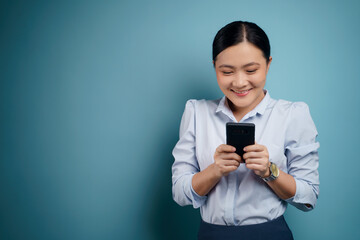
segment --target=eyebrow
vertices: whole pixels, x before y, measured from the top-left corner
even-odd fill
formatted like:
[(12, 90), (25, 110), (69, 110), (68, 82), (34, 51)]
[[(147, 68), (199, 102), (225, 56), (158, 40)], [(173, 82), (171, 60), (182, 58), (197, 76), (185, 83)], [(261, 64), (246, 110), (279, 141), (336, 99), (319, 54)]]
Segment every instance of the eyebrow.
[[(242, 68), (248, 67), (253, 65), (257, 65), (259, 66), (260, 64), (255, 62), (252, 62), (248, 63), (242, 66)], [(233, 65), (223, 64), (219, 66), (219, 68), (223, 68), (225, 67), (234, 69), (235, 67)]]

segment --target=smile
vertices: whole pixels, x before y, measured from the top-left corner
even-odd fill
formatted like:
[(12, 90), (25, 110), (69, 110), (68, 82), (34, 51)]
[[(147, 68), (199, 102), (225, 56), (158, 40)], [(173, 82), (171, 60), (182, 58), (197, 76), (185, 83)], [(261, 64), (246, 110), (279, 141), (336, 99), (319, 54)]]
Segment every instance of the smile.
[(245, 90), (241, 91), (237, 91), (232, 89), (231, 91), (232, 91), (238, 96), (246, 96), (252, 89)]
[(238, 91), (234, 90), (232, 90), (236, 93), (243, 94), (251, 90)]

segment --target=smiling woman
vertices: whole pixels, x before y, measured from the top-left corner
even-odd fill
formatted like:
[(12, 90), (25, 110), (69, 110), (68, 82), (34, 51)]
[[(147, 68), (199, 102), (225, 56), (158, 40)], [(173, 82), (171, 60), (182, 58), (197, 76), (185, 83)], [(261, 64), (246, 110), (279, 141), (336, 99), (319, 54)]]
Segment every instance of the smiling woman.
[[(288, 203), (304, 211), (312, 210), (316, 203), (319, 191), (318, 154), (317, 130), (313, 122), (307, 105), (302, 102), (293, 102), (272, 99), (264, 88), (271, 61), (269, 40), (264, 31), (254, 23), (238, 21), (227, 25), (218, 32), (213, 43), (213, 61), (219, 87), (225, 96), (216, 100), (189, 100), (186, 104), (180, 127), (180, 138), (173, 150), (174, 162), (172, 168), (173, 198), (180, 205), (191, 205), (195, 208), (201, 207), (201, 220), (198, 239), (293, 239), (292, 233), (283, 216)], [(226, 138), (225, 126), (227, 122), (255, 123), (255, 144), (247, 146), (243, 149), (245, 153), (242, 157), (235, 153), (236, 149), (224, 142)]]
[[(229, 105), (237, 120), (240, 121), (244, 115), (256, 106), (265, 96), (263, 89), (266, 81), (266, 76), (272, 59), (270, 56), (268, 61), (265, 60), (261, 50), (251, 43), (245, 41), (234, 46), (229, 47), (222, 51), (217, 57), (216, 62), (214, 62), (218, 83), (221, 90), (229, 100)], [(241, 58), (238, 56), (244, 56)]]
[(242, 23), (238, 22), (234, 22), (221, 29), (215, 37), (213, 44), (213, 63), (215, 68), (219, 86), (229, 101), (228, 103), (235, 116), (238, 121), (248, 112), (256, 106), (265, 96), (263, 89), (265, 85), (266, 78), (272, 59), (270, 55), (270, 47), (269, 40), (265, 32), (254, 23), (246, 22)]

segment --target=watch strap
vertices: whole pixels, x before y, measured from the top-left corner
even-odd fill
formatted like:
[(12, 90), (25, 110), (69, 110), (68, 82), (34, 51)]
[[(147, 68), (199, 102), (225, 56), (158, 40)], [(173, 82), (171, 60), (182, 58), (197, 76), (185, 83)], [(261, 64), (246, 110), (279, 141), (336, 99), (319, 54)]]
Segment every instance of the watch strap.
[(268, 182), (276, 179), (277, 178), (272, 171), (271, 166), (274, 165), (277, 167), (273, 162), (270, 162), (269, 171), (270, 169), (270, 176), (265, 178), (261, 178), (266, 182)]

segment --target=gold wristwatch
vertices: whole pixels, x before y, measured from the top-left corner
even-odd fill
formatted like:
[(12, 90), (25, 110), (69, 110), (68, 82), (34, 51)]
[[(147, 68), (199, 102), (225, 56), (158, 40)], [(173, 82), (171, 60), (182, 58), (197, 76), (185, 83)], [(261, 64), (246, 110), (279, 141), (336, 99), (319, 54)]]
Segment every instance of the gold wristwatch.
[(262, 179), (266, 182), (274, 180), (278, 177), (280, 172), (276, 164), (272, 162), (270, 162), (270, 168), (269, 166), (270, 173), (271, 173), (269, 177), (263, 178)]

